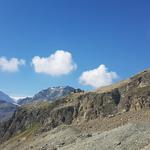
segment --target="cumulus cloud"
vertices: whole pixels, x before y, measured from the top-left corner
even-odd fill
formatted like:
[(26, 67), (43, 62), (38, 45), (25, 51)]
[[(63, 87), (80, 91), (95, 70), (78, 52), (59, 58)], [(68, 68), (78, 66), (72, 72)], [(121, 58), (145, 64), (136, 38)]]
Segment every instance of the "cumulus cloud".
[(19, 70), (19, 66), (24, 65), (25, 65), (25, 60), (21, 59), (14, 58), (8, 59), (5, 57), (0, 57), (0, 70), (2, 71), (11, 72), (15, 72)]
[(83, 72), (79, 79), (79, 82), (84, 85), (88, 85), (93, 87), (96, 88), (109, 85), (112, 84), (113, 80), (118, 78), (118, 76), (116, 72), (108, 71), (108, 70), (105, 65), (103, 65), (103, 64), (98, 67), (98, 68), (91, 70)]
[(48, 74), (49, 75), (54, 76), (58, 76), (65, 75), (76, 69), (77, 66), (73, 61), (71, 53), (66, 51), (61, 50), (57, 50), (56, 52), (48, 57), (43, 57), (35, 56), (32, 60), (32, 64), (34, 67), (35, 72), (40, 73)]

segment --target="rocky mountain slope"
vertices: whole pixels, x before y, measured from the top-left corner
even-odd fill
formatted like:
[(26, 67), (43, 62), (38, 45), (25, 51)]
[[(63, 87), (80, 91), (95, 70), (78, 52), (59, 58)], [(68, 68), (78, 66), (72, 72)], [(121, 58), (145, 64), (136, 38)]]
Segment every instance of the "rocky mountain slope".
[(14, 100), (6, 94), (4, 92), (0, 91), (0, 100), (11, 103), (14, 103)]
[[(134, 137), (129, 148), (130, 150), (134, 145), (133, 149), (144, 148), (149, 143), (150, 139), (149, 135), (150, 113), (150, 70), (145, 70), (129, 79), (110, 86), (104, 87), (95, 91), (89, 92), (84, 92), (72, 93), (69, 95), (51, 103), (46, 102), (42, 102), (33, 104), (25, 105), (18, 109), (10, 120), (4, 123), (0, 124), (0, 141), (3, 142), (9, 139), (9, 145), (7, 142), (1, 145), (3, 146), (7, 144), (8, 149), (15, 145), (15, 147), (23, 144), (25, 142), (29, 142), (25, 139), (30, 136), (32, 140), (30, 147), (33, 150), (41, 139), (48, 137), (53, 139), (49, 144), (45, 142), (44, 148), (39, 146), (39, 147), (34, 149), (51, 149), (55, 145), (54, 149), (84, 149), (91, 149), (92, 146), (97, 145), (94, 149), (98, 150), (99, 146), (103, 146), (102, 150), (103, 149), (117, 149), (116, 147), (126, 149), (127, 144), (129, 144), (128, 138), (133, 134)], [(61, 139), (60, 138), (59, 133), (56, 137), (60, 140), (55, 143), (55, 137), (52, 137), (50, 133), (62, 125), (66, 125), (67, 130), (70, 126), (78, 130), (82, 134), (78, 134), (72, 135), (76, 137), (70, 143), (66, 144), (67, 140), (65, 141), (64, 133)], [(91, 134), (86, 135), (85, 139), (81, 131), (92, 132), (92, 136)], [(123, 125), (131, 122), (130, 126), (126, 125), (122, 128), (115, 128)], [(103, 139), (105, 138), (111, 142), (107, 142), (108, 146), (104, 147), (106, 143)], [(101, 132), (107, 130), (111, 131), (106, 135)], [(140, 132), (136, 134), (137, 129), (146, 134), (141, 134)], [(115, 143), (115, 138), (117, 142), (115, 147), (111, 145)], [(144, 124), (138, 126), (140, 120)], [(140, 141), (140, 146), (134, 143)], [(91, 130), (93, 129), (99, 135), (97, 135)], [(135, 129), (133, 126), (133, 131), (131, 126), (135, 124)], [(41, 135), (37, 139), (36, 135)], [(141, 138), (147, 141), (141, 141)], [(21, 137), (22, 141), (17, 141), (15, 140), (20, 140)], [(81, 143), (76, 141), (81, 140)], [(141, 137), (138, 139), (139, 135)], [(120, 139), (122, 141), (117, 141)], [(24, 149), (29, 149), (27, 147)], [(97, 131), (100, 130), (100, 133)], [(122, 138), (118, 137), (122, 136)], [(50, 143), (54, 143), (54, 145)]]
[(84, 122), (83, 124), (61, 125), (51, 130), (48, 130), (44, 132), (36, 132), (36, 127), (26, 131), (16, 136), (5, 142), (0, 145), (0, 149), (7, 150), (30, 150), (28, 149), (37, 150), (74, 150), (78, 149), (83, 150), (100, 150), (98, 149), (105, 150), (111, 150), (109, 149), (116, 150), (149, 150), (150, 146), (150, 115), (149, 110), (145, 111), (139, 111), (133, 114), (132, 112), (126, 112), (124, 116), (124, 114), (117, 115), (113, 117), (98, 118), (90, 121), (91, 122)]
[(7, 120), (12, 117), (13, 114), (17, 107), (14, 103), (15, 103), (13, 99), (8, 96), (8, 95), (1, 91), (0, 92), (0, 122), (6, 121)]
[(6, 120), (10, 119), (17, 108), (17, 106), (9, 102), (4, 101), (0, 100), (0, 122), (6, 121)]
[(77, 92), (81, 92), (81, 90), (80, 89), (76, 89), (69, 86), (61, 86), (57, 87), (51, 87), (47, 89), (41, 91), (36, 94), (32, 97), (28, 97), (23, 99), (20, 99), (18, 102), (18, 104), (22, 105), (27, 104), (34, 102), (45, 101), (53, 101), (65, 96), (66, 96), (73, 92), (73, 93)]

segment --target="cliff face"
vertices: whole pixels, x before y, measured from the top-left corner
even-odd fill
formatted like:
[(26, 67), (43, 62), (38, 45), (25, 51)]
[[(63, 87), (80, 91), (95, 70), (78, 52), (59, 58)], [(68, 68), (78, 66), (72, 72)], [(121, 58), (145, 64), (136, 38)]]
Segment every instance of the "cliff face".
[(147, 70), (129, 79), (128, 84), (124, 86), (119, 88), (119, 90), (121, 97), (119, 105), (119, 109), (120, 111), (124, 109), (125, 111), (134, 110), (136, 111), (143, 108), (149, 108), (150, 106), (150, 70)]
[(15, 135), (29, 129), (34, 129), (38, 132), (46, 131), (56, 127), (62, 124), (70, 124), (74, 122), (81, 122), (91, 120), (100, 117), (104, 117), (126, 112), (127, 111), (138, 111), (142, 109), (150, 109), (150, 70), (147, 70), (129, 79), (116, 84), (99, 89), (95, 91), (84, 93), (83, 92), (77, 93), (72, 93), (66, 97), (52, 103), (44, 102), (23, 106), (18, 109), (10, 120), (0, 125), (0, 137), (1, 141), (6, 140)]

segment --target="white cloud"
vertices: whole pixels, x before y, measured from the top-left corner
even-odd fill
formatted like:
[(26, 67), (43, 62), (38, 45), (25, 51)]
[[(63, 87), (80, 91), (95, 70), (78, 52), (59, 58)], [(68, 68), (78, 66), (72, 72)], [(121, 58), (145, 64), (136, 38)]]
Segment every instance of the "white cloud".
[(91, 70), (83, 72), (79, 79), (79, 82), (84, 85), (88, 85), (93, 87), (96, 88), (112, 84), (113, 80), (118, 78), (118, 76), (116, 72), (112, 72), (112, 71), (109, 72), (107, 68), (106, 69), (105, 64), (104, 66), (103, 64), (98, 67), (98, 68)]
[(57, 50), (56, 52), (48, 57), (43, 57), (35, 56), (32, 60), (32, 64), (34, 67), (35, 72), (39, 73), (43, 73), (53, 76), (58, 76), (65, 75), (76, 69), (77, 66), (76, 65), (73, 61), (71, 53), (66, 51), (61, 50)]
[(0, 70), (3, 71), (11, 72), (15, 72), (19, 70), (19, 66), (24, 65), (25, 65), (25, 60), (21, 59), (20, 60), (16, 58), (14, 58), (8, 59), (4, 57), (0, 57)]

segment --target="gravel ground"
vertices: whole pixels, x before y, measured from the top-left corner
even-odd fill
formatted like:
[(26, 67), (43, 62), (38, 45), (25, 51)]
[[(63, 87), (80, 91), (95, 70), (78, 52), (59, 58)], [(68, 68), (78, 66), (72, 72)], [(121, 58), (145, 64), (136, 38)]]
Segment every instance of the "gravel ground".
[(79, 139), (74, 143), (60, 148), (60, 150), (78, 150), (76, 149), (85, 150), (126, 150), (136, 150), (141, 149), (148, 145), (150, 142), (150, 123), (148, 122), (149, 123), (131, 124), (127, 124), (123, 126), (119, 127), (109, 131), (106, 131), (102, 133), (93, 133), (92, 136), (87, 138), (83, 140)]
[(150, 150), (150, 113), (148, 109), (148, 111), (144, 111), (137, 113), (132, 113), (120, 114), (116, 116), (109, 118), (92, 120), (92, 121), (78, 125), (66, 126), (60, 126), (50, 131), (35, 135), (17, 137), (11, 139), (0, 146), (0, 150), (78, 150), (76, 149), (83, 150)]
[(20, 139), (20, 141), (13, 143), (5, 143), (5, 145), (1, 146), (1, 149), (6, 150), (30, 150), (28, 149), (37, 150), (78, 150), (76, 149), (83, 150), (133, 150), (137, 150), (141, 149), (144, 150), (148, 150), (150, 147), (149, 142), (150, 144), (150, 122), (144, 122), (146, 123), (142, 123), (134, 124), (130, 123), (111, 130), (109, 131), (101, 132), (85, 133), (71, 127), (68, 128), (64, 127), (60, 127), (52, 131), (47, 132), (29, 139)]

